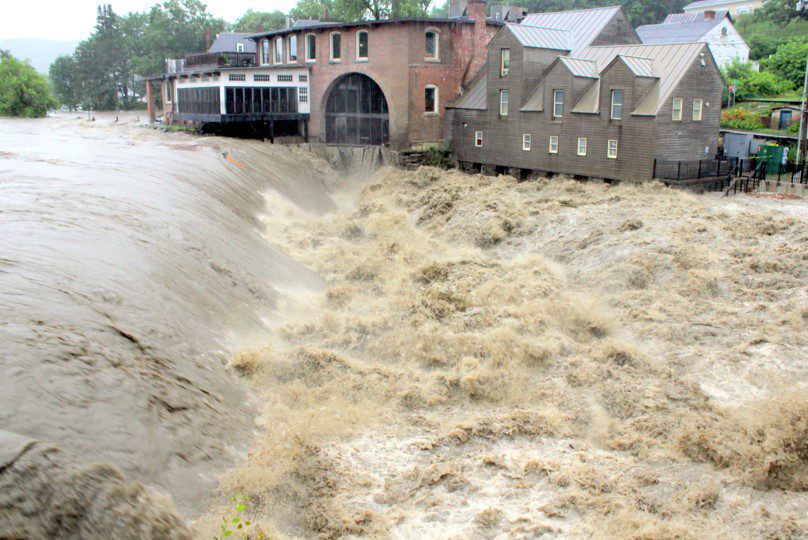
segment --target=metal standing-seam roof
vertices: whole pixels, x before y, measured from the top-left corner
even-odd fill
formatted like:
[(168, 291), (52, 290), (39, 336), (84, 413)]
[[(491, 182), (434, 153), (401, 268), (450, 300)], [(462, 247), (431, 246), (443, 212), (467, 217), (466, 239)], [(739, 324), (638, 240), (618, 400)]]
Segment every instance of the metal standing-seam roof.
[(706, 12), (679, 13), (673, 14), (669, 14), (663, 22), (662, 24), (673, 24), (697, 22), (705, 20), (716, 19), (722, 20), (725, 18), (731, 18), (728, 10), (715, 10), (714, 16), (708, 17)]
[(571, 33), (565, 30), (529, 25), (521, 24), (506, 23), (506, 27), (510, 30), (523, 46), (530, 48), (538, 48), (568, 51), (572, 49)]
[[(655, 75), (660, 80), (656, 83), (659, 92), (650, 91), (643, 97), (636, 110), (631, 114), (640, 115), (654, 115), (659, 112), (688, 70), (703, 51), (710, 51), (704, 43), (687, 43), (685, 44), (659, 45), (628, 45), (587, 47), (576, 52), (576, 57), (596, 62), (600, 73), (618, 56), (622, 57), (623, 61), (632, 62), (637, 69), (644, 70), (650, 70), (652, 65)], [(642, 61), (627, 60), (627, 56), (642, 59)]]
[(644, 44), (659, 44), (680, 43), (697, 41), (701, 39), (709, 32), (724, 21), (723, 17), (714, 19), (706, 19), (683, 23), (674, 23), (650, 25), (641, 26), (637, 28), (637, 32), (641, 40)]
[(748, 3), (748, 0), (702, 0), (693, 2), (683, 7), (685, 11), (689, 10), (705, 8), (718, 5), (735, 4), (744, 3)]
[(627, 55), (620, 55), (618, 56), (637, 77), (655, 78), (659, 77), (655, 68), (653, 59), (649, 58), (639, 57)]
[(526, 25), (570, 31), (572, 41), (571, 45), (572, 49), (589, 46), (599, 35), (603, 29), (622, 9), (618, 6), (570, 11), (528, 14), (522, 22), (522, 25)]
[(561, 56), (563, 57), (559, 57), (559, 61), (567, 67), (574, 77), (592, 78), (597, 79), (599, 75), (597, 68), (597, 64), (593, 61), (576, 58)]
[(600, 78), (587, 89), (579, 100), (575, 105), (572, 110), (573, 113), (598, 114), (600, 109), (600, 103), (599, 103), (601, 83)]
[(487, 102), (486, 98), (487, 92), (487, 78), (484, 74), (470, 89), (453, 104), (452, 103), (451, 108), (477, 110), (485, 110), (487, 107)]

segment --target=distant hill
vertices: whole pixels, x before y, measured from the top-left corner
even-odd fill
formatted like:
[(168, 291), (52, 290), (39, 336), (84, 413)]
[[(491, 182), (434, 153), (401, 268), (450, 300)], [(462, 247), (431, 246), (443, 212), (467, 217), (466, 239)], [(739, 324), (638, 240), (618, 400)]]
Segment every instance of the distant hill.
[(47, 74), (50, 65), (57, 56), (73, 53), (79, 41), (57, 41), (33, 38), (21, 38), (19, 39), (12, 39), (0, 40), (0, 49), (5, 49), (10, 51), (12, 55), (20, 59), (29, 59), (33, 67), (40, 73)]

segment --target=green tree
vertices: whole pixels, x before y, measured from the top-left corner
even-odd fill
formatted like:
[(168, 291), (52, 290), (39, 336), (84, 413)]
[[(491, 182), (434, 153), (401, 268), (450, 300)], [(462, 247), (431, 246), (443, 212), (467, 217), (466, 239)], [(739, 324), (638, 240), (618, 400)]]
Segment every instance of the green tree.
[(808, 58), (808, 41), (796, 40), (792, 40), (780, 46), (774, 54), (763, 62), (764, 67), (776, 75), (791, 82), (795, 88), (803, 86), (806, 69), (806, 61)]
[(808, 40), (808, 20), (801, 17), (789, 18), (785, 24), (775, 22), (757, 10), (751, 14), (740, 16), (735, 22), (735, 27), (750, 47), (750, 60), (760, 60), (766, 58), (775, 53), (778, 47), (791, 39), (798, 38)]
[(378, 20), (394, 18), (412, 18), (427, 17), (430, 0), (299, 0), (298, 4), (292, 11), (292, 16), (297, 19), (320, 19), (327, 10), (330, 20), (349, 22), (365, 20)]
[(249, 9), (236, 22), (234, 26), (234, 31), (238, 32), (255, 33), (260, 31), (259, 26), (262, 31), (267, 31), (284, 28), (286, 23), (286, 17), (284, 13), (277, 10), (270, 12), (259, 12)]
[(808, 12), (804, 9), (801, 13), (795, 9), (797, 2), (793, 0), (765, 0), (764, 5), (753, 13), (758, 17), (773, 22), (781, 26), (786, 24), (793, 19), (800, 19), (804, 20), (808, 19)]
[(8, 54), (2, 54), (0, 58), (0, 115), (16, 116), (28, 118), (44, 117), (48, 111), (58, 106), (46, 78), (38, 73), (28, 63), (20, 61)]
[(67, 55), (63, 55), (56, 58), (49, 69), (49, 78), (51, 82), (54, 93), (62, 104), (72, 110), (77, 109), (81, 101), (78, 92), (81, 87), (78, 83), (79, 71), (78, 66), (72, 56)]
[(789, 81), (779, 77), (771, 71), (758, 72), (750, 62), (741, 62), (735, 61), (724, 70), (725, 80), (739, 84), (736, 95), (739, 101), (754, 97), (771, 97), (781, 95), (793, 91), (794, 85)]

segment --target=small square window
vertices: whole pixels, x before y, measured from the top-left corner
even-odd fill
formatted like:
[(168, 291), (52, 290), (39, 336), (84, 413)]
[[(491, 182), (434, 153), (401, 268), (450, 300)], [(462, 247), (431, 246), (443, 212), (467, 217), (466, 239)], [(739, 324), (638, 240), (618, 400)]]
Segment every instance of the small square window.
[(557, 154), (559, 149), (559, 137), (557, 136), (550, 136), (549, 141), (549, 153), (552, 154)]
[(531, 151), (532, 136), (531, 134), (523, 134), (522, 147), (524, 151)]
[(609, 140), (608, 143), (607, 157), (610, 159), (617, 159), (618, 155), (618, 140)]
[(587, 138), (578, 138), (577, 151), (577, 155), (580, 156), (586, 156), (587, 154), (587, 150), (588, 142)]

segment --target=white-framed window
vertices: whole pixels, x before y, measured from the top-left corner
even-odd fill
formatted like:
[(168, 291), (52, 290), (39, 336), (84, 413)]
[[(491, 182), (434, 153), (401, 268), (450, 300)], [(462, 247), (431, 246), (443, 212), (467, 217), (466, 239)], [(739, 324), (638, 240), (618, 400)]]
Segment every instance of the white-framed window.
[(306, 34), (305, 39), (305, 62), (316, 62), (316, 34)]
[(501, 50), (501, 69), (500, 73), (501, 77), (506, 77), (509, 75), (510, 67), (510, 49), (505, 48)]
[(437, 29), (427, 29), (425, 33), (425, 60), (430, 61), (440, 61), (440, 35)]
[(618, 159), (618, 140), (609, 140), (607, 148), (607, 157), (610, 159)]
[(672, 121), (682, 121), (683, 115), (683, 98), (674, 98), (672, 102)]
[(588, 138), (578, 138), (577, 145), (577, 156), (586, 156), (588, 147)]
[(301, 103), (308, 103), (309, 100), (308, 89), (307, 87), (299, 87), (298, 90), (298, 102)]
[(622, 90), (612, 90), (611, 95), (611, 119), (616, 120), (622, 119), (623, 109), (623, 97), (624, 95)]
[(265, 74), (254, 74), (253, 79), (256, 82), (271, 82), (271, 75), (267, 73)]
[(295, 77), (291, 74), (278, 74), (275, 79), (279, 82), (293, 82), (294, 78)]
[(549, 139), (549, 153), (552, 154), (557, 154), (559, 150), (559, 137), (557, 136), (550, 136)]
[(237, 43), (236, 45), (236, 49), (238, 53), (240, 53), (244, 52), (244, 44), (242, 43)]
[(478, 147), (482, 147), (483, 145), (483, 132), (481, 131), (476, 131), (475, 134), (475, 146)]
[(270, 41), (266, 39), (261, 41), (260, 52), (260, 63), (263, 65), (268, 65), (270, 62)]
[(553, 90), (553, 118), (559, 118), (563, 117), (564, 111), (564, 90)]
[(425, 113), (430, 114), (439, 113), (439, 91), (437, 86), (433, 85), (429, 85), (425, 87), (424, 98)]
[(342, 57), (341, 38), (341, 33), (335, 32), (330, 34), (330, 60), (333, 62), (341, 62)]
[(523, 151), (529, 151), (531, 150), (532, 140), (532, 135), (530, 134), (523, 134), (522, 141), (522, 147)]
[(275, 39), (274, 48), (274, 64), (281, 64), (283, 61), (283, 38), (279, 37)]
[(500, 110), (499, 112), (501, 116), (507, 116), (509, 112), (509, 90), (505, 89), (500, 90)]
[(368, 61), (369, 45), (369, 35), (368, 31), (362, 30), (356, 33), (356, 57), (357, 61)]
[(246, 81), (246, 74), (242, 73), (232, 73), (228, 75), (228, 80), (231, 81), (239, 82)]
[(702, 121), (703, 113), (703, 99), (694, 99), (693, 104), (693, 113), (692, 117), (693, 121)]
[(287, 63), (296, 63), (298, 60), (298, 50), (297, 35), (290, 35), (288, 41)]

